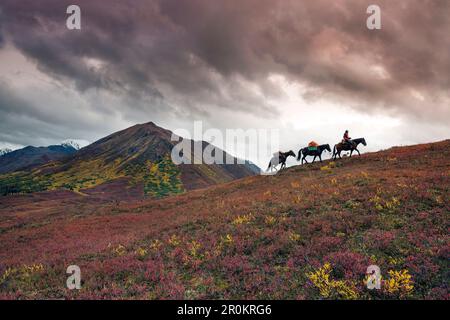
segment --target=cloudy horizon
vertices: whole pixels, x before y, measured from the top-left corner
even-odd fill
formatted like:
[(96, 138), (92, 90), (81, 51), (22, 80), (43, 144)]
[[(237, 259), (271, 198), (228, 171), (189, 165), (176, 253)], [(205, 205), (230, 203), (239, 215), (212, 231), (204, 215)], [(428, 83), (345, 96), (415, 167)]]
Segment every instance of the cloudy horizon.
[[(68, 139), (91, 142), (137, 123), (153, 122), (172, 131), (182, 127), (191, 131), (194, 121), (203, 120), (205, 128), (279, 129), (281, 139), (280, 148), (297, 150), (311, 140), (333, 144), (340, 140), (345, 129), (354, 137), (366, 137), (368, 144), (364, 151), (450, 139), (450, 36), (450, 2), (442, 0), (374, 1), (347, 0), (285, 1), (278, 0), (210, 1), (203, 0), (93, 1), (40, 0), (28, 1), (3, 0), (0, 6), (0, 148), (57, 144)], [(66, 7), (71, 4), (80, 5), (82, 14), (82, 30), (67, 30), (66, 25)], [(366, 26), (368, 4), (377, 4), (381, 7), (382, 30), (368, 30)], [(267, 159), (249, 159), (262, 166)]]

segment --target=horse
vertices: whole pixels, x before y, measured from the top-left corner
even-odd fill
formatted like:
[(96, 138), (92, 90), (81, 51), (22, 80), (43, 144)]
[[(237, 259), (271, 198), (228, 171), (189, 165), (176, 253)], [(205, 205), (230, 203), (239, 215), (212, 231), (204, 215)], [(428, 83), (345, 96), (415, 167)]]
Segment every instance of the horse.
[(280, 152), (276, 155), (273, 156), (269, 163), (269, 165), (266, 171), (269, 171), (269, 168), (272, 173), (272, 169), (275, 169), (276, 170), (277, 165), (281, 163), (281, 167), (280, 170), (286, 167), (286, 161), (289, 156), (293, 156), (295, 158), (296, 155), (295, 154), (291, 149), (289, 152), (283, 153), (285, 152)]
[[(316, 157), (319, 157), (320, 162), (322, 162), (321, 155), (324, 150), (329, 150), (327, 151), (331, 152), (331, 149), (329, 144), (326, 144), (318, 146), (317, 147), (316, 149), (311, 149), (308, 147), (303, 148), (299, 150), (297, 160), (299, 162), (301, 158), (301, 162), (302, 166), (304, 160), (307, 164), (306, 156), (314, 156), (312, 163), (315, 161)], [(303, 157), (300, 156), (304, 155), (303, 156)]]
[(335, 145), (333, 149), (333, 159), (336, 159), (338, 155), (341, 159), (341, 155), (340, 155), (342, 151), (350, 151), (350, 158), (352, 155), (353, 151), (357, 151), (359, 156), (361, 154), (357, 148), (357, 147), (361, 142), (365, 147), (367, 144), (364, 138), (356, 138), (358, 139), (354, 139), (350, 140), (350, 143), (342, 143), (342, 142)]

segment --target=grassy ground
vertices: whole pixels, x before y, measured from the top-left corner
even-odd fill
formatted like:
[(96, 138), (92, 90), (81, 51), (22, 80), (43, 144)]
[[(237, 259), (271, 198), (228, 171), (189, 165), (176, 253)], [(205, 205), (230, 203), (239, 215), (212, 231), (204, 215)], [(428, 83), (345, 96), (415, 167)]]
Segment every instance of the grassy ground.
[[(129, 165), (119, 159), (113, 162), (107, 163), (100, 159), (85, 161), (81, 161), (67, 170), (62, 170), (56, 173), (52, 173), (52, 167), (58, 167), (59, 163), (51, 163), (43, 167), (40, 167), (29, 172), (24, 171), (11, 173), (0, 175), (0, 196), (63, 189), (79, 192), (121, 179), (127, 180), (127, 187), (131, 187), (139, 184), (143, 185), (143, 195), (153, 196), (158, 198), (170, 195), (182, 193), (184, 190), (180, 177), (181, 173), (178, 167), (172, 163), (169, 156), (167, 156), (157, 162), (153, 163), (149, 161), (133, 165)], [(44, 169), (49, 172), (43, 173)]]
[[(450, 140), (439, 143), (399, 148), (320, 164), (292, 167), (275, 176), (257, 176), (158, 200), (152, 199), (130, 202), (81, 195), (69, 192), (50, 192), (0, 198), (0, 298), (75, 298), (80, 299), (103, 298), (150, 299), (173, 298), (200, 299), (204, 298), (337, 299), (448, 299), (449, 237)], [(71, 291), (65, 288), (67, 265), (79, 265), (82, 273), (82, 289)], [(365, 283), (367, 267), (372, 264), (379, 265), (382, 276), (381, 290), (368, 290)]]

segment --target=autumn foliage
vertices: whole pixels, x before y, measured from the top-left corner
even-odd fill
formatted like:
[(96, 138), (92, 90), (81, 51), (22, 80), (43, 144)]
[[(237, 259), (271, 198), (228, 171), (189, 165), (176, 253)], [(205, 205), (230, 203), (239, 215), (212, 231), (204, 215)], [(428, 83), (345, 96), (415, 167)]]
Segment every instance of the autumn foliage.
[[(429, 299), (448, 299), (449, 235), (450, 140), (439, 143), (399, 148), (321, 164), (291, 167), (275, 176), (257, 176), (165, 198), (123, 202), (94, 195), (84, 196), (68, 191), (56, 191), (0, 198), (0, 297), (4, 299), (66, 298), (71, 299)], [(161, 194), (178, 192), (176, 180), (161, 173), (147, 182), (150, 189)], [(67, 265), (79, 264), (82, 274), (82, 289), (70, 291), (65, 286)], [(368, 290), (366, 270), (369, 265), (379, 265), (382, 274), (380, 290)], [(174, 168), (160, 166), (150, 169), (167, 173)]]

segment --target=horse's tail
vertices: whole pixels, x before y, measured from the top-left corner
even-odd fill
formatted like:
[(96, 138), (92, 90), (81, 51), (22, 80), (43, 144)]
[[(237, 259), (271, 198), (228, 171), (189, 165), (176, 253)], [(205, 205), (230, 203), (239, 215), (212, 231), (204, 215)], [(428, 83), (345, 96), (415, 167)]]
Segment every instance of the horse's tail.
[(269, 162), (268, 168), (266, 170), (267, 172), (270, 168), (272, 163), (271, 164), (271, 159)]
[(333, 152), (332, 158), (333, 157), (334, 157), (336, 153), (336, 145), (334, 145)]
[(300, 161), (303, 149), (300, 149), (298, 153), (297, 160), (298, 161)]

